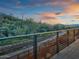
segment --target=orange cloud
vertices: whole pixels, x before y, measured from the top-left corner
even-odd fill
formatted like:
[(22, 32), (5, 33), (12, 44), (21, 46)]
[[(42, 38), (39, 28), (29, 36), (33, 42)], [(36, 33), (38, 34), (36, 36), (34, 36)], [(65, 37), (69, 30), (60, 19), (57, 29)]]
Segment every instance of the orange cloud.
[[(53, 5), (56, 6), (60, 6), (64, 8), (69, 5), (76, 2), (75, 0), (57, 0), (55, 1), (50, 3), (50, 5), (52, 5), (53, 7)], [(52, 3), (53, 4), (51, 4), (51, 3)]]
[(76, 0), (63, 0), (64, 2), (68, 3), (72, 3)]
[(45, 18), (51, 18), (51, 19), (56, 17), (59, 16), (63, 16), (64, 14), (65, 13), (57, 12), (58, 13), (51, 12), (47, 12), (38, 14), (39, 15), (43, 18), (47, 19)]
[(57, 18), (57, 16), (62, 16), (64, 14), (60, 13), (46, 12), (48, 13), (42, 13), (37, 15), (39, 15), (41, 20), (43, 23), (54, 24), (60, 24), (64, 23), (64, 21)]
[(79, 20), (79, 15), (74, 15), (73, 17), (78, 20)]
[(65, 9), (65, 13), (66, 13), (70, 15), (79, 15), (79, 4), (75, 3), (75, 4), (70, 5)]
[(42, 20), (43, 23), (54, 24), (62, 24), (66, 23), (62, 20), (56, 18), (54, 19)]
[(56, 17), (56, 14), (51, 12), (52, 13), (49, 12), (47, 13), (43, 13), (39, 14), (41, 17), (46, 19), (46, 17), (51, 18)]

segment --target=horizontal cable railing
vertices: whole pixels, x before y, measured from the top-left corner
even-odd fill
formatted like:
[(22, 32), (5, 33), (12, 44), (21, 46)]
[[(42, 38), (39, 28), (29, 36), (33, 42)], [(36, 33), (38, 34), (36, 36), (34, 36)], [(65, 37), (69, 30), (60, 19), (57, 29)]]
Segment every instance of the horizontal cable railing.
[(49, 58), (57, 53), (66, 47), (77, 39), (79, 38), (79, 29), (77, 28), (73, 29), (68, 29), (64, 30), (52, 31), (40, 33), (37, 33), (25, 35), (12, 36), (10, 37), (0, 38), (0, 59), (2, 58), (9, 59), (49, 59)]

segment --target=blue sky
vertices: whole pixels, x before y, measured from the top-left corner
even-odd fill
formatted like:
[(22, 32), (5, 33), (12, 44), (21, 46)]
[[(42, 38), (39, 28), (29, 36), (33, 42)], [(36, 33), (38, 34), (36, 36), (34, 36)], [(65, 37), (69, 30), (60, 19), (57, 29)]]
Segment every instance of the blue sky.
[[(44, 0), (44, 2), (42, 0), (0, 0), (0, 8), (1, 10), (0, 10), (1, 12), (9, 12), (10, 13), (16, 12), (16, 14), (18, 13), (18, 14), (22, 14), (23, 13), (32, 15), (31, 14), (39, 13), (39, 12), (49, 12), (50, 11), (50, 12), (61, 12), (62, 8), (58, 6), (56, 7), (55, 6), (52, 6), (51, 5), (49, 6), (49, 5), (44, 5), (42, 3), (45, 3), (46, 2), (46, 3), (49, 3)], [(52, 1), (52, 0), (49, 1)], [(32, 4), (33, 4), (33, 5)], [(34, 5), (35, 4), (35, 5)], [(42, 5), (41, 4), (42, 4)], [(38, 6), (39, 5), (39, 6)], [(4, 11), (5, 10), (5, 11)]]
[[(7, 13), (8, 14), (12, 14), (17, 17), (17, 16), (20, 17), (22, 16), (27, 17), (31, 17), (35, 19), (35, 21), (38, 21), (40, 19), (44, 22), (50, 23), (53, 24), (54, 22), (59, 23), (69, 24), (67, 23), (72, 24), (74, 24), (79, 23), (78, 20), (79, 20), (78, 15), (79, 17), (79, 0), (0, 0), (0, 12)], [(72, 21), (73, 19), (74, 21), (75, 22)], [(53, 22), (50, 22), (51, 21)]]

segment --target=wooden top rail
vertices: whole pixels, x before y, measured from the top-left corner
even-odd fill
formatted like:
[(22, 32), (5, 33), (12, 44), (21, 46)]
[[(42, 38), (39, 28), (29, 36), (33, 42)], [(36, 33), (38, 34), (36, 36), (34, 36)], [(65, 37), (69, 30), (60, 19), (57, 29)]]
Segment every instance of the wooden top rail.
[(54, 32), (58, 32), (70, 30), (75, 30), (79, 29), (79, 28), (74, 28), (72, 29), (67, 29), (54, 31), (51, 31), (39, 33), (35, 33), (31, 34), (23, 35), (12, 36), (8, 37), (0, 38), (0, 40), (12, 39), (17, 38), (23, 38), (21, 37), (25, 38), (23, 37), (34, 36), (38, 35), (49, 34)]

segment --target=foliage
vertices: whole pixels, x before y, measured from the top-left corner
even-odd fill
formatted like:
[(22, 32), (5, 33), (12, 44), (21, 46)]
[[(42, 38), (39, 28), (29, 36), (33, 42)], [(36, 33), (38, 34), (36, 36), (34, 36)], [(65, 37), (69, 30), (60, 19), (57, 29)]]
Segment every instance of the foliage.
[(65, 29), (65, 26), (61, 24), (53, 25), (51, 25), (43, 23), (39, 23), (32, 21), (34, 20), (30, 18), (25, 20), (20, 19), (16, 17), (10, 16), (12, 15), (8, 15), (1, 13), (0, 14), (0, 37), (5, 37), (6, 35), (6, 37), (10, 36), (21, 35), (27, 34), (40, 32), (44, 32), (56, 30)]

